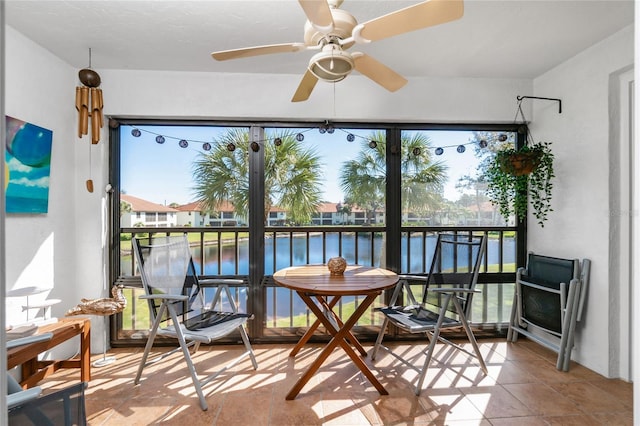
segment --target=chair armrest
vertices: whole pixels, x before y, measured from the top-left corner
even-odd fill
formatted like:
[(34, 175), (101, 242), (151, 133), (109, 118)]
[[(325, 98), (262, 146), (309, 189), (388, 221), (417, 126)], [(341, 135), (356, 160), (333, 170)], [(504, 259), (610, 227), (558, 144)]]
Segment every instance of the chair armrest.
[(188, 296), (182, 295), (157, 294), (148, 295), (144, 294), (146, 295), (141, 295), (140, 294), (139, 299), (161, 299), (170, 300), (181, 301), (188, 300)]
[(481, 293), (481, 291), (479, 290), (474, 290), (462, 288), (445, 288), (437, 287), (435, 288), (431, 288), (428, 290), (429, 292), (444, 293)]
[(401, 274), (397, 276), (399, 280), (403, 280), (422, 281), (427, 282), (429, 278), (429, 276), (415, 275), (405, 274)]
[(201, 285), (206, 284), (217, 284), (221, 285), (238, 284), (242, 284), (245, 282), (241, 279), (227, 279), (215, 278), (211, 278), (209, 279), (198, 279), (198, 281)]
[[(518, 285), (522, 285), (542, 291), (555, 294), (560, 294), (566, 283), (559, 282), (557, 283), (540, 281), (535, 283), (535, 280), (521, 279), (521, 278), (516, 281)], [(524, 278), (529, 278), (528, 276)], [(553, 287), (557, 286), (557, 288)]]
[(35, 399), (39, 397), (42, 393), (42, 389), (39, 387), (34, 387), (29, 389), (28, 389), (7, 395), (6, 399), (7, 403), (7, 407), (10, 409), (19, 405), (21, 405), (27, 402)]

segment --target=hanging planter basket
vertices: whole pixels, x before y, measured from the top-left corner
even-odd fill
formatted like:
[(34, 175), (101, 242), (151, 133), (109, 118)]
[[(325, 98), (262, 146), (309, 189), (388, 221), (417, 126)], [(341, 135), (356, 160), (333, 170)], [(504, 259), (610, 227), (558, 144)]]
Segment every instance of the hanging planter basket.
[(485, 179), (488, 185), (487, 194), (491, 202), (498, 207), (501, 215), (506, 218), (513, 214), (523, 221), (527, 215), (527, 205), (531, 206), (533, 215), (538, 219), (538, 223), (543, 226), (548, 213), (552, 210), (550, 205), (552, 185), (551, 181), (554, 176), (553, 163), (554, 156), (551, 151), (549, 142), (541, 142), (528, 145), (519, 150), (509, 148), (496, 152), (494, 159), (489, 165), (485, 173)]
[(534, 151), (505, 153), (499, 156), (496, 160), (499, 164), (502, 171), (515, 176), (529, 175), (540, 165), (543, 153), (541, 151), (533, 150)]

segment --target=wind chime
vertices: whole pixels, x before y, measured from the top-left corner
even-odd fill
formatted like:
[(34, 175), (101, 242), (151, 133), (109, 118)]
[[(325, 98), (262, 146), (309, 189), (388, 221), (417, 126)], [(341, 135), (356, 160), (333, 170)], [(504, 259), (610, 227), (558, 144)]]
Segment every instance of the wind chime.
[(79, 115), (78, 126), (78, 137), (81, 138), (89, 133), (89, 119), (91, 119), (91, 144), (89, 147), (89, 162), (90, 174), (89, 178), (86, 182), (87, 192), (93, 192), (93, 182), (91, 178), (91, 145), (99, 144), (100, 136), (100, 130), (103, 126), (103, 113), (102, 115), (103, 103), (102, 90), (98, 88), (101, 83), (101, 79), (98, 73), (91, 69), (91, 48), (89, 51), (89, 68), (81, 69), (78, 74), (80, 82), (84, 85), (76, 87), (76, 95), (75, 104)]

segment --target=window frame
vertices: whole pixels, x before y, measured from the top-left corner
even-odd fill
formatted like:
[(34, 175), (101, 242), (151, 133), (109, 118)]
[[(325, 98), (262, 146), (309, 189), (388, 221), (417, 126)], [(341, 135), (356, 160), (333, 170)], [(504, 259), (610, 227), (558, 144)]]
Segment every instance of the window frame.
[[(386, 150), (387, 174), (385, 203), (386, 227), (386, 268), (395, 271), (400, 271), (402, 266), (399, 254), (401, 250), (402, 221), (400, 193), (401, 181), (399, 148), (402, 131), (425, 131), (434, 130), (516, 132), (516, 147), (523, 146), (525, 133), (521, 124), (511, 123), (485, 124), (381, 123), (351, 122), (336, 122), (332, 125), (346, 128), (385, 131), (387, 136)], [(260, 122), (199, 120), (163, 120), (140, 118), (112, 117), (110, 121), (109, 179), (112, 189), (110, 193), (109, 236), (110, 244), (108, 259), (109, 282), (113, 285), (121, 279), (120, 262), (120, 216), (119, 207), (121, 186), (120, 181), (120, 158), (121, 146), (120, 125), (141, 126), (212, 126), (249, 127), (251, 141), (263, 142), (265, 128), (306, 128), (322, 125), (326, 123), (264, 121)], [(278, 341), (278, 338), (265, 338), (263, 326), (265, 316), (263, 282), (265, 278), (264, 253), (260, 252), (265, 235), (264, 212), (264, 182), (257, 178), (264, 176), (264, 155), (250, 155), (250, 185), (251, 191), (249, 207), (249, 258), (251, 259), (249, 268), (250, 298), (251, 303), (248, 307), (256, 316), (257, 320), (251, 322), (249, 333), (256, 340)], [(526, 256), (526, 221), (516, 220), (517, 239), (516, 258), (517, 265), (524, 265)], [(122, 325), (121, 314), (111, 316), (111, 326), (112, 346), (127, 346), (141, 342), (117, 339), (118, 330)], [(487, 274), (488, 282), (509, 280), (511, 273), (499, 278), (496, 274)], [(357, 211), (354, 217), (357, 224)]]

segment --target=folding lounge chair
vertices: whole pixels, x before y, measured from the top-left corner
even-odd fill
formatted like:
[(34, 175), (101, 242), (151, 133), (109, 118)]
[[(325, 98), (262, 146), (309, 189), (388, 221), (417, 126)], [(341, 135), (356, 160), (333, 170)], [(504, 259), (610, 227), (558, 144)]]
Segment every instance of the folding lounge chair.
[(519, 333), (559, 354), (556, 365), (558, 370), (568, 371), (576, 324), (581, 319), (590, 270), (590, 260), (584, 259), (581, 266), (578, 259), (565, 259), (529, 253), (526, 268), (519, 268), (516, 275), (516, 285), (507, 340), (516, 342)]
[[(204, 282), (198, 280), (190, 252), (190, 247), (186, 235), (157, 237), (150, 241), (134, 238), (133, 245), (145, 291), (141, 298), (148, 301), (151, 318), (153, 324), (135, 380), (135, 384), (139, 383), (144, 367), (177, 351), (182, 351), (203, 411), (208, 407), (201, 388), (248, 355), (255, 370), (257, 363), (245, 327), (251, 315), (239, 312), (228, 286), (233, 283), (241, 283), (241, 280), (213, 279), (205, 282), (218, 285), (210, 303), (205, 304), (205, 296), (200, 284)], [(208, 343), (226, 336), (234, 332), (238, 332), (247, 350), (225, 367), (203, 379), (199, 379), (188, 349), (193, 346), (194, 353), (201, 343)], [(157, 335), (177, 338), (180, 347), (162, 355), (157, 359), (147, 362), (150, 350)], [(230, 308), (222, 309), (224, 299)]]
[[(422, 389), (427, 370), (431, 362), (435, 347), (438, 341), (445, 343), (477, 359), (483, 372), (487, 374), (487, 369), (469, 324), (473, 295), (480, 292), (475, 288), (481, 263), (486, 249), (486, 236), (442, 233), (438, 235), (436, 246), (429, 272), (427, 276), (401, 275), (388, 307), (378, 310), (385, 316), (371, 356), (374, 360), (379, 349), (383, 348), (399, 360), (417, 370), (419, 374), (414, 394), (419, 395)], [(429, 343), (422, 366), (415, 366), (382, 345), (388, 323), (410, 333), (424, 333), (428, 337)], [(441, 329), (463, 328), (473, 348), (473, 353), (442, 336)], [(421, 302), (416, 297), (416, 287), (420, 288)], [(398, 304), (404, 291), (406, 304)]]

